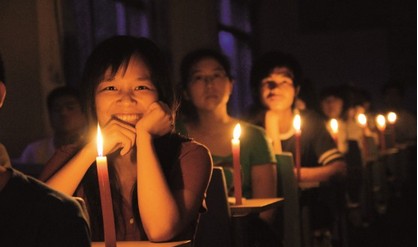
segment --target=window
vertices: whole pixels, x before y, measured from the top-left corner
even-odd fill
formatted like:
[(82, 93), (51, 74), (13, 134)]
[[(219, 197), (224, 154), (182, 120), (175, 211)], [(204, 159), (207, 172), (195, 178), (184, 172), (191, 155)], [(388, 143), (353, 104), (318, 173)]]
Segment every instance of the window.
[(230, 114), (237, 117), (240, 117), (244, 110), (249, 104), (251, 101), (251, 93), (249, 85), (249, 77), (251, 66), (252, 57), (251, 48), (251, 29), (249, 9), (249, 1), (225, 0), (219, 0), (219, 32), (218, 34), (219, 44), (223, 53), (228, 57), (231, 63), (231, 67), (235, 82), (234, 89), (229, 102), (229, 106)]

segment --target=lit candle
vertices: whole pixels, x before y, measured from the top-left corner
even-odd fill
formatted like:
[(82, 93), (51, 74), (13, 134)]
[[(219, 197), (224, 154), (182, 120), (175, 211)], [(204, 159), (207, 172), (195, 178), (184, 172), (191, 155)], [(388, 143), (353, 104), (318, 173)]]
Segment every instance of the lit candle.
[(98, 124), (97, 133), (97, 147), (98, 155), (96, 158), (96, 162), (98, 177), (99, 186), (101, 203), (103, 222), (104, 233), (105, 247), (116, 247), (116, 239), (114, 219), (111, 192), (109, 180), (108, 171), (107, 157), (103, 155), (103, 138), (101, 132), (100, 126)]
[(236, 205), (241, 205), (242, 203), (242, 192), (241, 177), (240, 156), (240, 142), (239, 138), (241, 134), (241, 128), (239, 122), (235, 127), (233, 133), (233, 138), (231, 142), (232, 143), (233, 165), (234, 172), (233, 173), (234, 184), (235, 202)]
[(380, 136), (381, 150), (385, 150), (385, 138), (384, 134), (386, 126), (386, 120), (384, 116), (380, 114), (376, 116), (376, 119), (377, 127), (380, 133)]
[(357, 121), (362, 128), (363, 130), (363, 135), (362, 139), (363, 143), (363, 150), (364, 160), (367, 160), (368, 156), (368, 148), (366, 139), (366, 135), (367, 119), (366, 115), (362, 113), (359, 113), (357, 117)]
[(387, 115), (387, 119), (390, 126), (391, 136), (392, 142), (395, 147), (396, 144), (396, 138), (395, 127), (395, 123), (397, 119), (397, 117), (396, 113), (392, 112), (389, 112)]
[(294, 117), (293, 121), (293, 125), (295, 132), (295, 160), (297, 175), (297, 180), (300, 181), (301, 179), (301, 171), (300, 173), (301, 165), (301, 147), (300, 143), (301, 131), (301, 118), (299, 114), (296, 114)]
[(330, 120), (330, 126), (332, 133), (333, 138), (337, 146), (338, 149), (338, 133), (339, 129), (338, 122), (337, 120), (333, 118), (333, 119)]

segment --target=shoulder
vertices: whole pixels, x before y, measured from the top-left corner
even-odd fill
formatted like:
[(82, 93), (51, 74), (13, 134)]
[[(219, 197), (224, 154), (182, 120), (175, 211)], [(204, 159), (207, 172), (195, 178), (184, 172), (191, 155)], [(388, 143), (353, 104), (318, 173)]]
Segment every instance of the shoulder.
[(200, 143), (193, 140), (188, 140), (190, 141), (184, 142), (182, 143), (181, 147), (181, 151), (180, 158), (184, 157), (184, 156), (192, 154), (195, 156), (199, 156), (202, 158), (210, 158), (210, 152), (208, 148), (204, 145)]
[(265, 135), (265, 131), (264, 128), (261, 127), (251, 123), (244, 121), (240, 121), (239, 123), (241, 124), (243, 131), (244, 131), (249, 134), (254, 135)]

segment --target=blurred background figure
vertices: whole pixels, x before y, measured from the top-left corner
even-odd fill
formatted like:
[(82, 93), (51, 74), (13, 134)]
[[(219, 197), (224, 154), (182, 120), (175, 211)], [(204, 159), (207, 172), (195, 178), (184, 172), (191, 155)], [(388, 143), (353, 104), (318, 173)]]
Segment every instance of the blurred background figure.
[[(10, 166), (10, 159), (4, 146), (0, 143), (0, 230), (0, 246), (14, 246), (18, 247), (33, 246), (60, 246), (73, 247), (77, 246), (84, 247), (90, 246), (90, 233), (88, 225), (81, 208), (77, 201), (69, 197), (59, 193), (51, 189), (39, 181), (18, 171)], [(4, 71), (2, 60), (0, 55), (0, 109), (2, 106), (6, 95), (6, 91)]]
[(45, 164), (51, 157), (57, 149), (65, 145), (74, 144), (78, 145), (83, 143), (86, 132), (86, 116), (82, 109), (80, 97), (78, 90), (71, 87), (65, 86), (54, 89), (47, 97), (47, 105), (49, 116), (50, 124), (53, 130), (53, 136), (36, 141), (27, 145), (18, 161), (22, 163), (28, 163)]
[[(329, 133), (333, 136), (337, 143), (337, 146), (340, 152), (345, 153), (347, 150), (346, 139), (347, 139), (345, 118), (346, 108), (347, 104), (341, 88), (336, 86), (334, 87), (329, 87), (322, 89), (319, 96), (320, 100), (320, 111), (325, 119), (326, 127)], [(331, 119), (335, 119), (338, 123), (336, 133), (332, 130), (330, 122)]]
[(395, 125), (394, 125), (396, 140), (397, 143), (406, 143), (411, 142), (415, 143), (417, 136), (417, 123), (416, 116), (407, 110), (403, 105), (403, 101), (405, 94), (403, 86), (398, 83), (393, 82), (389, 82), (383, 86), (381, 91), (383, 98), (383, 104), (382, 114), (392, 111), (397, 114), (397, 119)]

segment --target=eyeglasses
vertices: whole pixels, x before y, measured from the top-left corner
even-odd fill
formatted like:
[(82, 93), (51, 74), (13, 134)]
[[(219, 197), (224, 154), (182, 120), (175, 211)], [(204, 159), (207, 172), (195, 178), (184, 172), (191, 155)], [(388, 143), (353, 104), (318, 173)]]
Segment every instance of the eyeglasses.
[(217, 82), (221, 82), (227, 77), (225, 73), (223, 72), (218, 72), (211, 75), (193, 75), (190, 80), (193, 83), (200, 83)]

